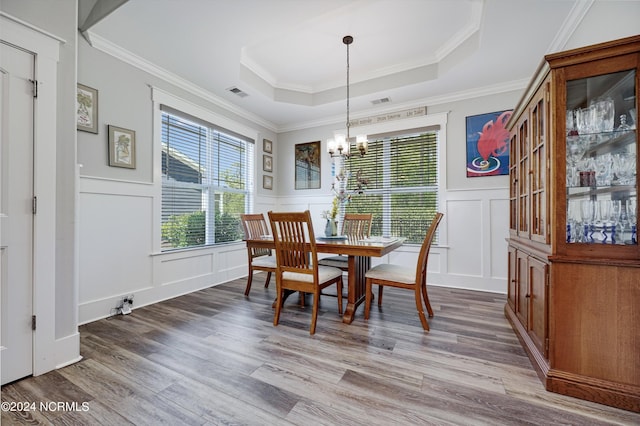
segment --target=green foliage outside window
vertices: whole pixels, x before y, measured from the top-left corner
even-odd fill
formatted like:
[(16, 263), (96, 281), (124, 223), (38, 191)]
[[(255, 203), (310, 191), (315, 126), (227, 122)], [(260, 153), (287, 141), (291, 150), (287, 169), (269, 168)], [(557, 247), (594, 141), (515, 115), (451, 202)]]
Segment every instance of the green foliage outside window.
[(356, 213), (373, 213), (371, 235), (397, 236), (406, 238), (406, 244), (421, 244), (424, 238), (438, 207), (438, 144), (437, 133), (429, 132), (419, 134), (384, 139), (369, 142), (369, 152), (363, 157), (353, 156), (347, 160), (352, 173), (348, 181), (348, 189), (353, 191), (356, 187), (355, 177), (358, 171), (368, 182), (364, 194), (352, 196), (350, 203), (346, 205), (345, 212)]
[(205, 242), (205, 211), (203, 211), (171, 216), (166, 222), (162, 224), (162, 240), (166, 242), (171, 248), (178, 248), (203, 245)]
[[(172, 248), (181, 248), (205, 245), (206, 226), (205, 211), (199, 211), (180, 215), (170, 216), (169, 220), (162, 224), (162, 239), (165, 244)], [(229, 213), (221, 213), (216, 210), (214, 228), (215, 242), (219, 243), (237, 241), (243, 237), (240, 228), (240, 220), (238, 215)]]

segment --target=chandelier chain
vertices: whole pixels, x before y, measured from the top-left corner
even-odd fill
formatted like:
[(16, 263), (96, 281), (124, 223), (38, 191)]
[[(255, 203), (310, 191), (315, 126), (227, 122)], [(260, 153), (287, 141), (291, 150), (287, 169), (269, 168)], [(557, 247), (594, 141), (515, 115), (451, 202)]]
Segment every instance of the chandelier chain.
[(350, 137), (350, 66), (349, 43), (347, 43), (347, 84), (346, 88), (347, 94), (346, 92), (347, 108), (347, 120), (346, 124), (347, 132), (347, 144)]

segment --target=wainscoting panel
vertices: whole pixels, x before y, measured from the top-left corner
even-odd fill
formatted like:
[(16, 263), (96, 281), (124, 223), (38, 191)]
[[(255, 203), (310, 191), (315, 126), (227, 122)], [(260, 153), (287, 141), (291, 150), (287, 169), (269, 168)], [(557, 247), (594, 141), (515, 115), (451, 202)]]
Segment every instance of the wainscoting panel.
[(506, 199), (494, 199), (489, 200), (490, 214), (489, 222), (491, 231), (489, 235), (490, 241), (491, 264), (490, 273), (490, 277), (507, 280), (507, 249), (508, 245), (506, 239), (508, 235), (509, 213), (509, 201)]
[(214, 253), (207, 251), (195, 250), (191, 251), (179, 252), (172, 254), (167, 254), (160, 256), (156, 265), (157, 277), (154, 284), (162, 286), (174, 284), (182, 282), (188, 279), (193, 279), (202, 276), (210, 276), (214, 271)]
[(112, 194), (80, 193), (80, 222), (79, 227), (80, 247), (79, 254), (80, 276), (79, 298), (80, 304), (126, 293), (150, 286), (152, 273), (152, 264), (150, 256), (152, 236), (152, 228), (150, 219), (152, 212), (152, 198), (144, 196), (124, 196)]
[(180, 250), (160, 253), (154, 247), (154, 232), (160, 232), (154, 226), (154, 208), (157, 192), (152, 184), (86, 177), (82, 177), (80, 185), (79, 261), (79, 323), (83, 324), (118, 313), (115, 308), (124, 296), (134, 296), (133, 309), (195, 291), (245, 276), (247, 272), (246, 245), (241, 242), (189, 250)]
[(448, 271), (451, 274), (481, 277), (483, 275), (482, 266), (483, 245), (481, 241), (489, 236), (489, 230), (483, 226), (486, 222), (482, 212), (482, 200), (448, 200), (446, 209), (449, 229), (448, 236), (448, 243), (450, 247)]

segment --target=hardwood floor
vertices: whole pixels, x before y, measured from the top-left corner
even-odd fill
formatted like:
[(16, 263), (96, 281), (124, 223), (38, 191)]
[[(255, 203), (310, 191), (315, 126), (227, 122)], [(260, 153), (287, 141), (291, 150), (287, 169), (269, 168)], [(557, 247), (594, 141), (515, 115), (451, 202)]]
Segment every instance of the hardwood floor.
[(546, 392), (503, 314), (505, 297), (501, 295), (435, 287), (428, 287), (435, 316), (430, 322), (431, 332), (423, 333), (411, 291), (386, 288), (382, 311), (374, 304), (369, 322), (363, 321), (363, 306), (359, 307), (353, 324), (343, 324), (338, 315), (335, 297), (323, 296), (315, 336), (309, 335), (311, 305), (300, 309), (295, 296), (285, 303), (279, 327), (272, 326), (275, 284), (268, 289), (261, 288), (265, 273), (257, 275), (249, 299), (243, 296), (246, 280), (238, 280), (132, 311), (130, 315), (97, 321), (80, 327), (82, 362), (40, 376), (28, 378), (1, 387), (2, 403), (30, 403), (28, 412), (6, 411), (7, 404), (3, 404), (2, 424), (105, 425), (212, 425), (216, 424), (295, 425), (367, 424), (372, 425), (553, 425), (640, 424), (639, 414)]

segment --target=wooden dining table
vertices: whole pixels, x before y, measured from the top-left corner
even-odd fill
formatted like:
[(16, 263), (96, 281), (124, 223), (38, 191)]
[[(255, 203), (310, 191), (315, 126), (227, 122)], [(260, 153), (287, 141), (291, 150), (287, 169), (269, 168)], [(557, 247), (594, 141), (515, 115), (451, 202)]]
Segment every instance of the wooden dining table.
[[(353, 321), (356, 309), (365, 299), (365, 273), (371, 268), (371, 257), (381, 257), (400, 247), (404, 242), (406, 238), (394, 237), (344, 238), (327, 238), (317, 237), (316, 241), (317, 251), (321, 253), (347, 255), (348, 259), (348, 283), (347, 305), (343, 317), (343, 322), (349, 324)], [(268, 235), (260, 239), (249, 239), (245, 240), (247, 247), (264, 248), (274, 249), (273, 239)]]

